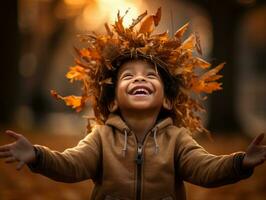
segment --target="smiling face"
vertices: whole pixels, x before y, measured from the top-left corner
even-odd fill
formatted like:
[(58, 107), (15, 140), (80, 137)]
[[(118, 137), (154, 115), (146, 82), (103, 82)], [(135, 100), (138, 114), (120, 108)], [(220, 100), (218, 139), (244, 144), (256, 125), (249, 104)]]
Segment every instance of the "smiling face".
[(159, 112), (163, 104), (164, 96), (164, 90), (163, 83), (160, 76), (156, 71), (153, 65), (147, 62), (140, 60), (136, 60), (124, 63), (120, 68), (118, 72), (117, 79), (115, 99), (117, 102), (119, 109), (122, 113), (125, 112), (148, 111), (154, 111)]

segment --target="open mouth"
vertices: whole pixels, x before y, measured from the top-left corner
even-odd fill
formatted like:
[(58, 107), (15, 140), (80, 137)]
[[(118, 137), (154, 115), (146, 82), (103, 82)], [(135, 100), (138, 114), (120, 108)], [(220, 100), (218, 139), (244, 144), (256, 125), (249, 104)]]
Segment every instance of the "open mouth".
[(129, 93), (130, 95), (137, 96), (147, 96), (152, 94), (152, 90), (147, 87), (144, 87), (140, 86), (142, 87), (138, 86), (140, 87), (135, 87), (130, 90)]

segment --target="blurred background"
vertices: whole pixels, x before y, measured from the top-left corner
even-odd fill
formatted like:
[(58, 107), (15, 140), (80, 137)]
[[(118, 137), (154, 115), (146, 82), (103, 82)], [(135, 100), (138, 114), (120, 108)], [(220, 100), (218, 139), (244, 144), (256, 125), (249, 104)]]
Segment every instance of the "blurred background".
[[(54, 100), (50, 95), (50, 90), (55, 88), (61, 95), (79, 94), (79, 84), (70, 84), (65, 77), (68, 67), (74, 65), (75, 54), (72, 46), (78, 46), (77, 34), (84, 33), (91, 31), (104, 32), (103, 22), (113, 23), (119, 9), (122, 14), (129, 10), (125, 18), (125, 25), (131, 24), (131, 20), (146, 10), (151, 14), (155, 13), (158, 7), (162, 7), (162, 20), (156, 32), (167, 30), (172, 34), (185, 23), (190, 22), (190, 28), (188, 33), (195, 32), (199, 34), (203, 51), (203, 57), (215, 66), (222, 62), (227, 62), (222, 72), (223, 91), (212, 94), (206, 102), (206, 112), (203, 117), (206, 125), (213, 135), (214, 143), (203, 137), (197, 137), (198, 142), (212, 153), (217, 154), (231, 153), (235, 151), (244, 150), (252, 138), (262, 132), (266, 132), (266, 2), (262, 0), (136, 0), (13, 0), (2, 2), (0, 9), (0, 23), (1, 27), (0, 38), (0, 54), (3, 70), (0, 74), (0, 133), (8, 128), (23, 133), (34, 143), (42, 144), (58, 150), (73, 146), (86, 134), (86, 120), (82, 117), (87, 111), (76, 113), (61, 102)], [(74, 184), (66, 184), (58, 183), (31, 173), (26, 168), (21, 172), (17, 172), (14, 166), (7, 165), (0, 161), (0, 199), (37, 199), (88, 199), (93, 186), (90, 181)], [(250, 179), (236, 184), (214, 189), (206, 189), (188, 184), (188, 200), (207, 199), (266, 199), (266, 164), (258, 168)], [(0, 145), (12, 141), (7, 137), (0, 135)]]

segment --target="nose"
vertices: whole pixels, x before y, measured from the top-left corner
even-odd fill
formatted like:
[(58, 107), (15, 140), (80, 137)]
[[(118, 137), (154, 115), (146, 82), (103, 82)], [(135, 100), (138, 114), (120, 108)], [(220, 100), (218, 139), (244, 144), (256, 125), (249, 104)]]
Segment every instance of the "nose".
[(146, 82), (146, 78), (144, 76), (140, 75), (139, 75), (135, 77), (133, 82)]

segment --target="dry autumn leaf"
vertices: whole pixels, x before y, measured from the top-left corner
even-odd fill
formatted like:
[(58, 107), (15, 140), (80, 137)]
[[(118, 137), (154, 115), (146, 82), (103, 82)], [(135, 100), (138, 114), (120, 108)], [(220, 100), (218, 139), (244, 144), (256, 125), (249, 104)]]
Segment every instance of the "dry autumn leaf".
[(155, 26), (157, 26), (161, 18), (161, 9), (160, 7), (157, 11), (156, 15), (153, 15), (149, 16), (143, 21), (139, 30), (139, 33), (148, 34), (149, 34), (154, 31)]
[(202, 59), (198, 57), (196, 57), (194, 61), (196, 66), (201, 67), (199, 68), (205, 69), (209, 68), (211, 65), (211, 64)]
[(214, 82), (222, 77), (222, 75), (217, 75), (217, 74), (223, 67), (225, 63), (222, 63), (213, 69), (205, 73), (194, 81), (192, 85), (192, 90), (197, 93), (205, 92), (206, 93), (212, 93), (213, 91), (220, 90), (222, 89), (221, 85), (223, 84), (216, 82)]
[(194, 34), (192, 34), (188, 37), (190, 38), (188, 38), (182, 43), (181, 48), (187, 50), (191, 50), (195, 48), (196, 43), (196, 39)]
[(67, 106), (69, 106), (76, 110), (78, 113), (81, 109), (82, 105), (82, 97), (80, 96), (76, 96), (72, 95), (64, 97), (58, 94), (56, 91), (52, 90), (50, 92), (51, 94), (54, 98), (63, 100)]
[(153, 15), (155, 27), (156, 25), (157, 27), (161, 19), (161, 7), (159, 8), (158, 9), (155, 15)]
[(106, 29), (108, 35), (111, 37), (113, 36), (113, 33), (110, 29), (108, 24), (107, 23), (103, 24), (105, 25), (105, 29)]
[(71, 80), (69, 81), (72, 82), (75, 80), (86, 80), (88, 78), (87, 71), (87, 70), (82, 67), (78, 65), (77, 65), (73, 67), (70, 67), (70, 69), (66, 75), (67, 78)]
[(78, 96), (70, 95), (71, 96), (62, 97), (62, 100), (64, 100), (67, 106), (70, 106), (75, 109), (81, 106), (82, 104), (82, 97)]
[(129, 29), (133, 29), (147, 14), (147, 9), (145, 12), (140, 15), (139, 15), (137, 19), (133, 19), (133, 21), (129, 28)]
[(178, 32), (177, 30), (175, 34), (174, 33), (175, 38), (179, 38), (178, 39), (183, 37), (184, 34), (188, 28), (189, 24), (190, 23), (187, 23), (184, 25), (179, 29), (178, 28)]

